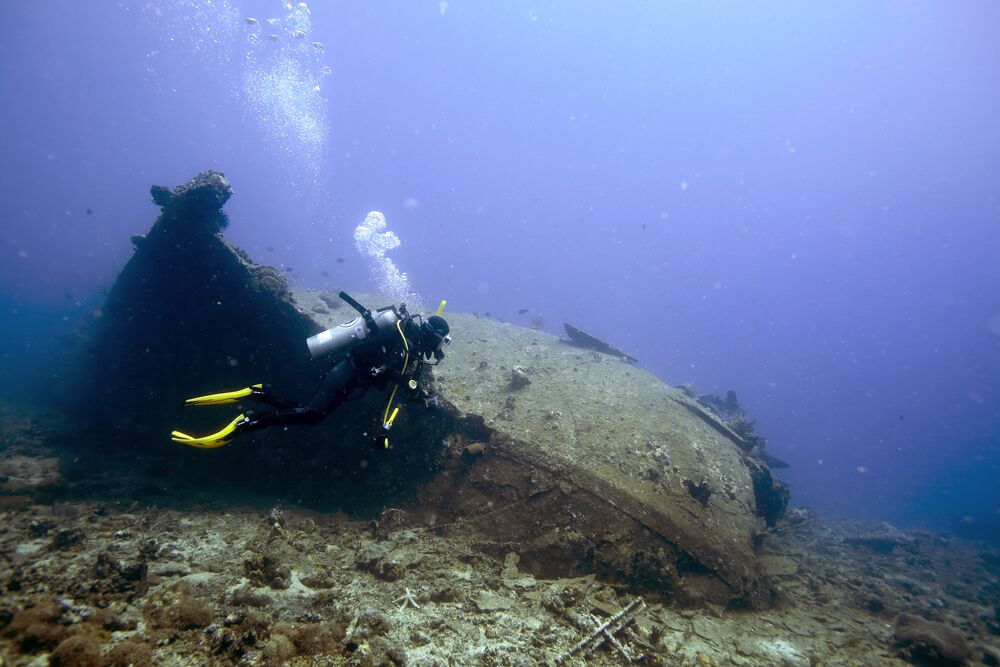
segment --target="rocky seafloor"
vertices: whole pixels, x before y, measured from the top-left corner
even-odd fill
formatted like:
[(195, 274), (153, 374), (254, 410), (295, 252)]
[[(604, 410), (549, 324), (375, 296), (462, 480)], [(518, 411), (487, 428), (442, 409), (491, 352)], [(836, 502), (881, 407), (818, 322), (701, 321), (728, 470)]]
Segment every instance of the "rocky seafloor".
[(811, 665), (1000, 664), (1000, 550), (936, 533), (826, 520), (803, 509), (794, 509), (765, 538), (760, 557), (781, 590), (777, 608), (750, 612), (711, 606), (679, 608), (669, 598), (595, 578), (539, 579), (519, 569), (516, 543), (503, 559), (486, 554), (463, 524), (419, 525), (401, 509), (388, 507), (376, 516), (359, 517), (279, 503), (278, 499), (156, 479), (156, 471), (133, 472), (125, 457), (80, 463), (55, 415), (0, 403), (0, 587), (0, 653), (4, 665), (531, 665), (539, 664), (760, 665)]

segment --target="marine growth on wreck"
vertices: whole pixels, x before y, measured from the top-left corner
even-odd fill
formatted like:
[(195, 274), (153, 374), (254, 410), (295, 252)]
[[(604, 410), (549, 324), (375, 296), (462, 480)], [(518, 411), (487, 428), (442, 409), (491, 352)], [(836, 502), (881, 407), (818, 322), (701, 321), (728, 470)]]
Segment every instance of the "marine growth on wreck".
[[(403, 419), (397, 448), (374, 459), (360, 437), (378, 410), (379, 396), (372, 396), (338, 411), (320, 427), (255, 435), (212, 458), (215, 475), (260, 480), (259, 468), (281, 466), (281, 474), (265, 482), (273, 492), (288, 493), (290, 486), (305, 499), (371, 512), (390, 499), (407, 513), (474, 529), (493, 550), (518, 542), (522, 566), (545, 577), (596, 574), (663, 596), (750, 608), (768, 607), (776, 595), (754, 552), (755, 541), (782, 513), (787, 496), (758, 452), (704, 405), (618, 357), (570, 345), (550, 334), (450, 311), (453, 345), (433, 376), (439, 407)], [(222, 173), (206, 171), (178, 188), (153, 187), (153, 198), (163, 210), (117, 280), (91, 344), (93, 364), (85, 377), (107, 406), (129, 401), (133, 422), (113, 427), (130, 441), (140, 434), (154, 448), (169, 425), (203, 418), (168, 407), (207, 390), (268, 382), (282, 395), (307, 396), (330, 361), (308, 357), (304, 339), (353, 316), (331, 293), (290, 288), (277, 270), (258, 264), (221, 236), (227, 219), (221, 209), (233, 192)], [(168, 456), (198, 469), (208, 463), (203, 453), (172, 450)], [(377, 295), (358, 295), (370, 307), (388, 305)], [(226, 336), (215, 335), (223, 321)]]

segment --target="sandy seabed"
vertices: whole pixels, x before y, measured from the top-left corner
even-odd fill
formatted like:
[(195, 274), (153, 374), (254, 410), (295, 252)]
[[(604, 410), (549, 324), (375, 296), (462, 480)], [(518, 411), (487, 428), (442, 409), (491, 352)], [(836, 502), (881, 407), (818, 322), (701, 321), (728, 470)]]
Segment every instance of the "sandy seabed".
[(543, 664), (723, 666), (728, 665), (811, 665), (1000, 664), (1000, 550), (932, 532), (898, 530), (890, 526), (830, 521), (803, 511), (794, 512), (765, 539), (760, 556), (782, 592), (777, 608), (751, 612), (713, 607), (679, 608), (662, 592), (630, 588), (594, 576), (542, 580), (520, 569), (516, 543), (502, 559), (487, 554), (460, 522), (446, 526), (415, 526), (403, 509), (387, 508), (378, 516), (361, 518), (287, 505), (275, 506), (272, 499), (200, 492), (182, 500), (163, 493), (140, 498), (76, 496), (56, 492), (67, 485), (60, 472), (67, 453), (53, 449), (39, 420), (4, 406), (0, 468), (0, 650), (3, 665), (529, 665)]

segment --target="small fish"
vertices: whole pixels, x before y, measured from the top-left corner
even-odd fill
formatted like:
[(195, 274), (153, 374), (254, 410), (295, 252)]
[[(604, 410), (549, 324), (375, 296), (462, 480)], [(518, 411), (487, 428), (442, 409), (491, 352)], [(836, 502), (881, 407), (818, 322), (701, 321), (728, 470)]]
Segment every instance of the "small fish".
[(340, 264), (345, 262), (344, 258), (340, 257), (336, 258), (336, 263)]
[(904, 420), (904, 415), (902, 414), (899, 415), (899, 420), (902, 421)]
[(274, 252), (274, 247), (270, 246), (268, 246), (264, 249), (269, 252)]
[(294, 271), (293, 267), (287, 266), (282, 268), (284, 269), (283, 270), (287, 272), (292, 272)]
[(485, 312), (484, 315), (485, 317), (489, 317), (491, 316), (490, 312)]
[(87, 208), (86, 211), (86, 215), (91, 215), (93, 214), (93, 210), (91, 208)]
[(526, 308), (522, 308), (518, 310), (518, 314), (521, 315), (525, 314), (530, 309)]
[(329, 273), (325, 271), (321, 271), (321, 275), (324, 277), (329, 277), (330, 274)]
[(643, 231), (644, 230), (647, 228), (647, 224), (646, 223), (642, 223), (641, 227)]

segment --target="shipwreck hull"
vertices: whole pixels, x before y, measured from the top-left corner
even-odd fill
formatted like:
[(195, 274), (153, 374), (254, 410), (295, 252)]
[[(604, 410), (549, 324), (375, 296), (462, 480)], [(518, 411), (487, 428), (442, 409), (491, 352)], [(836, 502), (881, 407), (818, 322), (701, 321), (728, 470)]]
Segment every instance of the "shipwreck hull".
[[(155, 451), (182, 468), (185, 479), (224, 480), (298, 501), (345, 508), (371, 517), (387, 506), (402, 508), (425, 529), (470, 531), (487, 551), (520, 554), (520, 568), (546, 576), (593, 572), (680, 600), (762, 608), (773, 601), (773, 590), (752, 548), (764, 525), (762, 506), (780, 514), (784, 506), (783, 490), (757, 455), (719, 421), (684, 394), (618, 358), (565, 345), (556, 336), (449, 311), (453, 342), (432, 378), (442, 403), (438, 410), (408, 407), (394, 433), (395, 449), (375, 454), (364, 436), (387, 397), (379, 392), (343, 407), (321, 425), (252, 433), (217, 451), (194, 451), (168, 441), (170, 427), (216, 428), (245, 406), (193, 412), (182, 407), (184, 397), (264, 381), (280, 395), (305, 401), (326, 370), (326, 362), (310, 360), (304, 338), (354, 316), (329, 292), (290, 288), (277, 270), (257, 264), (223, 239), (221, 207), (232, 192), (222, 175), (212, 172), (176, 190), (153, 189), (162, 212), (117, 281), (90, 343), (91, 363), (80, 382), (114, 409), (87, 412), (92, 427), (113, 430), (132, 447)], [(370, 295), (357, 295), (370, 308), (389, 302)]]
[[(551, 532), (569, 528), (579, 534), (584, 552), (595, 567), (627, 573), (630, 579), (663, 582), (683, 594), (687, 579), (690, 597), (727, 598), (733, 604), (757, 607), (769, 604), (773, 595), (753, 551), (753, 540), (766, 526), (758, 513), (754, 474), (761, 465), (742, 449), (738, 438), (679, 391), (664, 384), (655, 377), (616, 358), (571, 347), (552, 335), (455, 313), (450, 320), (454, 340), (446, 363), (434, 375), (439, 392), (464, 419), (482, 423), (490, 445), (482, 457), (483, 472), (470, 471), (469, 485), (490, 488), (507, 502), (524, 502), (522, 522), (535, 531), (506, 522), (496, 532), (498, 536), (513, 534), (524, 544), (557, 540)], [(725, 588), (708, 586), (699, 575), (712, 572)]]

